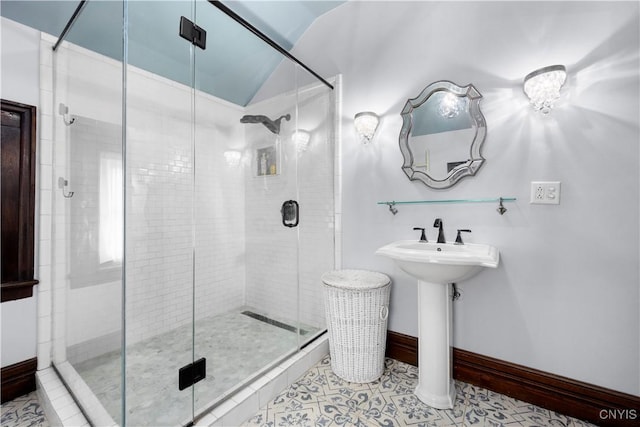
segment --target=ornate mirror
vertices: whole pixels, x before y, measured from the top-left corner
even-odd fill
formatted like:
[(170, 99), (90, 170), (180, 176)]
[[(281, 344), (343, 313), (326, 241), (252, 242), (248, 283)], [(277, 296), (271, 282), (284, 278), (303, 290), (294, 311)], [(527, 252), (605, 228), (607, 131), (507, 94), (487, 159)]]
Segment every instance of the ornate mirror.
[(481, 155), (481, 149), (486, 133), (486, 123), (479, 107), (479, 102), (482, 96), (472, 84), (461, 87), (449, 81), (439, 81), (429, 85), (415, 98), (409, 99), (402, 110), (403, 125), (400, 133), (399, 144), (404, 160), (403, 170), (410, 180), (419, 180), (429, 187), (439, 189), (449, 188), (462, 178), (476, 173), (485, 160)]

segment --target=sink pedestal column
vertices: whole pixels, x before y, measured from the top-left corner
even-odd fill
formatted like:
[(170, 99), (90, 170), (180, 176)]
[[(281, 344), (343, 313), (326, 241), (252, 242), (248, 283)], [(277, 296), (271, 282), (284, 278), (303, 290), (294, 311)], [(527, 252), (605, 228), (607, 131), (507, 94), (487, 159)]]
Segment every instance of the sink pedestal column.
[(418, 286), (419, 320), (418, 357), (419, 383), (415, 390), (415, 394), (421, 401), (430, 406), (439, 409), (452, 409), (455, 401), (455, 389), (452, 377), (452, 297), (450, 284), (441, 284), (431, 283), (418, 280)]

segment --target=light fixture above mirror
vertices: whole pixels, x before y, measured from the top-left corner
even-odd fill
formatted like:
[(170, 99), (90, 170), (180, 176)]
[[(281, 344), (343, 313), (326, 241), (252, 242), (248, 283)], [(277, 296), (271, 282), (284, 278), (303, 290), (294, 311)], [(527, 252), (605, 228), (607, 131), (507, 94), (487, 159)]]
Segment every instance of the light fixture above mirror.
[(547, 115), (553, 107), (554, 103), (560, 96), (560, 89), (565, 83), (567, 74), (566, 69), (563, 65), (554, 65), (541, 68), (530, 73), (524, 78), (524, 92), (529, 98), (531, 103), (535, 110)]
[(354, 117), (354, 124), (356, 131), (358, 135), (365, 144), (371, 141), (374, 135), (379, 123), (379, 119), (378, 115), (372, 112), (359, 112)]

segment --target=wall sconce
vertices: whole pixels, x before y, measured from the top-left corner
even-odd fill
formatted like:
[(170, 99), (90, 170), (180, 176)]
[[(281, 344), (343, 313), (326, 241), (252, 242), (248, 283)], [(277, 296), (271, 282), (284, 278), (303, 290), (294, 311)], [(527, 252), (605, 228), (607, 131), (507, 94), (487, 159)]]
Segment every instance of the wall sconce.
[(297, 129), (292, 135), (292, 140), (296, 145), (298, 152), (302, 152), (306, 151), (310, 140), (311, 134), (307, 130)]
[(233, 167), (237, 167), (240, 163), (242, 155), (243, 154), (239, 151), (232, 150), (228, 150), (224, 152), (224, 156), (226, 161), (229, 166)]
[(355, 115), (354, 120), (354, 125), (357, 133), (361, 139), (365, 144), (371, 141), (376, 130), (378, 126), (379, 120), (378, 115), (372, 112), (360, 112)]
[(552, 65), (536, 70), (528, 74), (524, 80), (524, 92), (530, 99), (530, 101), (535, 110), (545, 114), (550, 112), (554, 102), (560, 97), (560, 90), (566, 80), (566, 68), (562, 65)]

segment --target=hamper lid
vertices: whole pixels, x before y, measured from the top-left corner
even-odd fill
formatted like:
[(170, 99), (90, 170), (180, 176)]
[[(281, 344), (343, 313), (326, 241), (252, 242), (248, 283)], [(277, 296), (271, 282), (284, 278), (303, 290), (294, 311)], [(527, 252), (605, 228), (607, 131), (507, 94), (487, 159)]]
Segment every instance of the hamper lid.
[(382, 273), (362, 270), (335, 270), (323, 274), (321, 279), (325, 285), (345, 289), (352, 289), (356, 290), (363, 289), (373, 289), (383, 287), (390, 283), (390, 278), (386, 275)]

